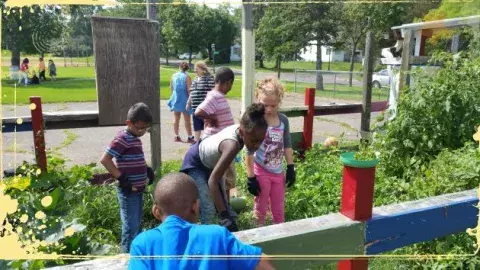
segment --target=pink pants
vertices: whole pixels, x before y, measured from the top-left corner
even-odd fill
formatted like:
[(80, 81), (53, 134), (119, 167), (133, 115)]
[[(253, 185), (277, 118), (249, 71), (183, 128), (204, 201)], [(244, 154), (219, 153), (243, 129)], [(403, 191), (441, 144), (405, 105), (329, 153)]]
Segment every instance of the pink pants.
[(254, 166), (254, 172), (259, 183), (261, 191), (259, 195), (255, 197), (254, 204), (254, 213), (257, 220), (257, 225), (264, 226), (267, 209), (270, 202), (270, 209), (273, 217), (273, 221), (275, 224), (284, 222), (284, 213), (285, 191), (285, 177), (283, 173), (278, 174), (274, 174), (264, 169), (255, 163)]

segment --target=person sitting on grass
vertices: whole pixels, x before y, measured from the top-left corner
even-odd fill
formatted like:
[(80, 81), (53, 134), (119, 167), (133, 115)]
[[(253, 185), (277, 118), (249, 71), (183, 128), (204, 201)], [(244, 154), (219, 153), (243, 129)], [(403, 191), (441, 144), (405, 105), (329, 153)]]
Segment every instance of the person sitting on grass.
[[(189, 176), (183, 173), (169, 173), (158, 182), (154, 191), (154, 203), (152, 210), (154, 217), (162, 223), (157, 227), (143, 232), (136, 237), (132, 243), (128, 269), (243, 269), (273, 269), (270, 259), (263, 253), (261, 248), (243, 243), (224, 227), (217, 225), (201, 225), (197, 224), (199, 212), (199, 194), (194, 180)], [(245, 258), (233, 257), (227, 259), (223, 256), (245, 256)], [(144, 258), (151, 256), (163, 256), (155, 258)]]

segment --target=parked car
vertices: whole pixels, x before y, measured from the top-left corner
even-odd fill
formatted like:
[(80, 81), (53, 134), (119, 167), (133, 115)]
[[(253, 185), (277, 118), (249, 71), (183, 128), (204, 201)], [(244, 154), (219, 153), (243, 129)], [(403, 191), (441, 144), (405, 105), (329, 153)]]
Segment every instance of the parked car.
[[(189, 58), (189, 53), (184, 53), (178, 56), (178, 58), (182, 60), (190, 59)], [(198, 57), (194, 54), (192, 54), (192, 59), (196, 59)]]
[(380, 88), (389, 87), (390, 83), (390, 78), (388, 74), (388, 72), (386, 69), (372, 74), (372, 84), (374, 88)]

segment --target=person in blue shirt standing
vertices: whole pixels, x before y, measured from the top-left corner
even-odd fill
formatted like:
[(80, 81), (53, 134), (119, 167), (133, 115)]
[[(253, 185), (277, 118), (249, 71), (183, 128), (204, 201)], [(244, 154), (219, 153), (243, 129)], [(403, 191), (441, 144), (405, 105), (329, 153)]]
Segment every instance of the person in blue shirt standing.
[(167, 103), (169, 108), (174, 114), (174, 131), (175, 135), (174, 142), (183, 142), (179, 134), (179, 126), (181, 115), (183, 115), (185, 124), (185, 128), (188, 135), (187, 142), (190, 143), (195, 143), (194, 137), (192, 134), (191, 122), (190, 118), (191, 118), (192, 111), (187, 109), (187, 101), (189, 97), (190, 93), (191, 83), (191, 79), (187, 72), (189, 68), (189, 64), (186, 62), (181, 62), (179, 66), (180, 70), (174, 74), (173, 74), (170, 82), (171, 96)]
[[(152, 210), (153, 216), (162, 222), (158, 227), (146, 231), (138, 235), (131, 245), (128, 269), (208, 269), (274, 269), (270, 259), (262, 252), (261, 248), (243, 243), (237, 239), (227, 228), (217, 225), (198, 225), (199, 205), (198, 190), (194, 181), (191, 177), (183, 173), (172, 173), (165, 176), (158, 182), (154, 192), (154, 204)], [(146, 258), (141, 256), (166, 256), (158, 258)], [(233, 256), (244, 256), (243, 260)], [(225, 260), (225, 255), (233, 257)]]

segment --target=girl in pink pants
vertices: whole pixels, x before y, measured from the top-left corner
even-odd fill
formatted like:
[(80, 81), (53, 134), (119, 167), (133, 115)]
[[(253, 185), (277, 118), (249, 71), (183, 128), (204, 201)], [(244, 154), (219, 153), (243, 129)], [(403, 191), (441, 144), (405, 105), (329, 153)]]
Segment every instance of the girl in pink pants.
[[(289, 186), (293, 185), (295, 178), (295, 174), (288, 118), (283, 114), (278, 112), (284, 93), (284, 87), (274, 78), (267, 78), (259, 82), (256, 91), (257, 101), (265, 105), (265, 115), (268, 125), (268, 129), (264, 140), (257, 151), (253, 152), (247, 151), (246, 163), (246, 167), (248, 179), (247, 185), (250, 193), (255, 196), (254, 209), (257, 226), (263, 226), (269, 204), (273, 218), (275, 224), (284, 222), (285, 185)], [(284, 156), (287, 164), (286, 174), (284, 174), (283, 167)]]

